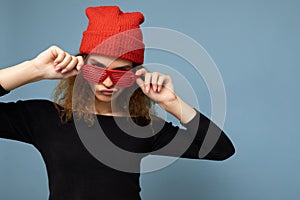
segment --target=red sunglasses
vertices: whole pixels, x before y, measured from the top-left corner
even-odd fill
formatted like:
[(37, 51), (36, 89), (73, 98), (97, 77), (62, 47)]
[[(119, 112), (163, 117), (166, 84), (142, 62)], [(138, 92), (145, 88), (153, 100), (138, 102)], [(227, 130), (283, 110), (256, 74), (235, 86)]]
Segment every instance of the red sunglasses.
[(131, 71), (116, 70), (112, 70), (105, 68), (88, 64), (86, 64), (81, 68), (82, 74), (84, 78), (85, 79), (90, 82), (97, 83), (101, 83), (109, 76), (114, 85), (115, 85), (119, 87), (130, 87), (135, 81), (137, 77), (137, 75)]

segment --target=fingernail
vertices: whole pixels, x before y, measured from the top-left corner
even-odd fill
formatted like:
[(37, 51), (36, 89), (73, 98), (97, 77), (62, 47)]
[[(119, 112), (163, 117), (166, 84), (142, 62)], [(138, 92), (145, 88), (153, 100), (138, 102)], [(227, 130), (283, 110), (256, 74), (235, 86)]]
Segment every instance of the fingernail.
[(145, 89), (146, 91), (147, 94), (149, 91), (149, 87), (147, 85)]
[(64, 73), (68, 71), (67, 69), (64, 69), (60, 72), (63, 73)]
[(154, 92), (156, 92), (157, 88), (158, 87), (154, 86), (153, 87)]

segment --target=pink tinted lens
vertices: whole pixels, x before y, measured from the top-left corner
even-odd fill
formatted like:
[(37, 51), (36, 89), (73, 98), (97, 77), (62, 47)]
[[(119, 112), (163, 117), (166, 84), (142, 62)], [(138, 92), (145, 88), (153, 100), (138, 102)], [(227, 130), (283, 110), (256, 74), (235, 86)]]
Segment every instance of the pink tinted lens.
[(112, 70), (107, 70), (107, 72), (109, 75), (112, 81), (116, 86), (123, 87), (129, 87), (133, 84), (136, 79), (136, 75), (131, 71)]
[(113, 83), (115, 85), (119, 87), (129, 87), (134, 83), (136, 79), (136, 75), (131, 71), (113, 70), (111, 70), (91, 65), (84, 65), (81, 70), (83, 76), (87, 81), (96, 83), (100, 83), (102, 82), (109, 76)]
[(84, 65), (81, 70), (82, 72), (83, 77), (88, 81), (91, 82), (98, 83), (102, 82), (106, 79), (107, 75), (107, 74), (104, 68), (99, 67), (91, 65)]

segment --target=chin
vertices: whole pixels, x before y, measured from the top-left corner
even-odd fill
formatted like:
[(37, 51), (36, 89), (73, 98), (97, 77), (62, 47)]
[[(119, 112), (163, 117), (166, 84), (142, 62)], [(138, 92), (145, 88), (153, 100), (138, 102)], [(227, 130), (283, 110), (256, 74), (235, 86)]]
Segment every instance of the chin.
[(97, 95), (96, 96), (96, 100), (102, 102), (107, 102), (107, 103), (112, 101), (112, 98), (110, 97), (104, 97)]

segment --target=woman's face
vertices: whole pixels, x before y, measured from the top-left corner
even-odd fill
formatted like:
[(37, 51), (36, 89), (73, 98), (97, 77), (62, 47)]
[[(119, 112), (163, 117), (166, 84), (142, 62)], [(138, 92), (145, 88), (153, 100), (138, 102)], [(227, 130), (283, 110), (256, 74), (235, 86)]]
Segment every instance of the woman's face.
[[(133, 64), (131, 61), (119, 58), (115, 59), (115, 58), (94, 54), (96, 55), (89, 55), (87, 58), (87, 64), (88, 64), (109, 69), (118, 70), (123, 70), (127, 71), (133, 68)], [(120, 93), (125, 89), (115, 86), (109, 76), (107, 76), (107, 78), (101, 83), (89, 83), (93, 92), (94, 92), (96, 99), (101, 102), (109, 102), (114, 98), (115, 98), (120, 95)]]

